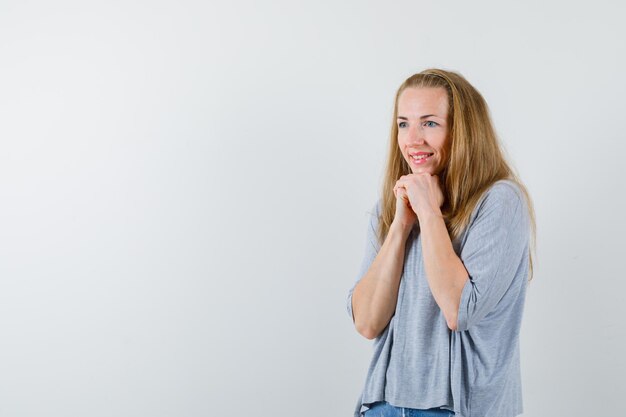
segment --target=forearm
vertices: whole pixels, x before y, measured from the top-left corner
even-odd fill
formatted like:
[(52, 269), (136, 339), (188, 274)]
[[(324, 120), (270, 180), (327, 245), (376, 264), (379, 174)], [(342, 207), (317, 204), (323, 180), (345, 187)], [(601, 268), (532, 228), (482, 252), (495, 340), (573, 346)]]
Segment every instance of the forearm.
[(458, 312), (462, 290), (468, 278), (468, 274), (461, 260), (455, 253), (444, 221), (440, 214), (435, 213), (418, 217), (419, 219), (424, 264), (427, 278), (433, 296), (443, 313), (448, 325), (451, 330), (456, 330)]
[(410, 230), (405, 230), (393, 223), (388, 234), (372, 264), (366, 273), (354, 288), (352, 296), (352, 308), (356, 327), (358, 332), (368, 339), (373, 339), (386, 327), (395, 311), (397, 300), (399, 285), (403, 268), (406, 242)]

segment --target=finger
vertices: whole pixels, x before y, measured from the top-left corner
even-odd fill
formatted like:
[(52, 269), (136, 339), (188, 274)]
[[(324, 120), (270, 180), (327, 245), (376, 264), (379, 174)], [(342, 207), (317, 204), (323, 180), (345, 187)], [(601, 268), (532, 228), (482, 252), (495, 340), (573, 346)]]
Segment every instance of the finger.
[(403, 197), (406, 193), (406, 189), (405, 191), (404, 187), (395, 187), (394, 190), (394, 194), (396, 198), (403, 198)]
[(410, 201), (409, 197), (408, 199), (408, 194), (406, 193), (406, 189), (402, 188), (400, 188), (399, 193), (399, 198), (403, 200), (403, 201), (408, 207), (412, 207)]
[(408, 202), (409, 201), (408, 196), (408, 195), (405, 188), (399, 188), (398, 192), (398, 196), (404, 200)]

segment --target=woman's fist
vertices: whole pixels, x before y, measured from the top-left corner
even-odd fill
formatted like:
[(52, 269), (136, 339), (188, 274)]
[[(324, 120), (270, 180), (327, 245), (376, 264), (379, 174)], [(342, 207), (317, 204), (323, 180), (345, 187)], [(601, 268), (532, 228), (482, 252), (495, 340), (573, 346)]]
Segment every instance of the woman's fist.
[[(416, 219), (428, 218), (433, 215), (441, 217), (441, 207), (444, 201), (444, 195), (439, 183), (438, 175), (432, 176), (426, 173), (404, 175), (398, 179), (394, 187), (394, 192), (396, 196), (397, 203), (399, 196), (405, 201), (405, 206), (409, 208), (416, 217)], [(401, 221), (404, 223), (410, 219), (408, 213), (395, 211), (401, 215)]]
[(396, 207), (394, 221), (398, 223), (402, 228), (404, 230), (410, 230), (414, 225), (417, 220), (417, 216), (413, 209), (408, 196), (406, 188), (398, 180), (393, 189), (396, 200)]

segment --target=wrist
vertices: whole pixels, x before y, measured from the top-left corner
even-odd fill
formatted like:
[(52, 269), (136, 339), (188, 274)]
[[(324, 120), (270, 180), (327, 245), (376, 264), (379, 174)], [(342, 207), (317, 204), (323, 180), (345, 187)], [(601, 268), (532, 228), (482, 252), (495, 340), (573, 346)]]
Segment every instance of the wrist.
[(420, 223), (420, 227), (427, 223), (438, 222), (443, 221), (443, 215), (439, 209), (435, 210), (429, 210), (418, 213), (417, 218), (418, 216), (418, 222)]
[(390, 230), (403, 235), (407, 238), (413, 228), (415, 223), (411, 224), (405, 224), (399, 221), (395, 220), (393, 220), (391, 225), (390, 226)]

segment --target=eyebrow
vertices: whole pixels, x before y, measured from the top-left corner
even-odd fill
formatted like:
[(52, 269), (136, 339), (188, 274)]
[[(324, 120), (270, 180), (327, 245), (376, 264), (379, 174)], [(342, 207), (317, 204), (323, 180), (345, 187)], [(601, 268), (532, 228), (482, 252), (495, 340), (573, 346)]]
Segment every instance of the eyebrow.
[[(419, 118), (422, 119), (433, 116), (440, 118), (442, 118), (434, 114), (427, 114), (429, 115), (424, 115)], [(408, 118), (402, 116), (398, 116), (397, 119), (408, 120)]]

